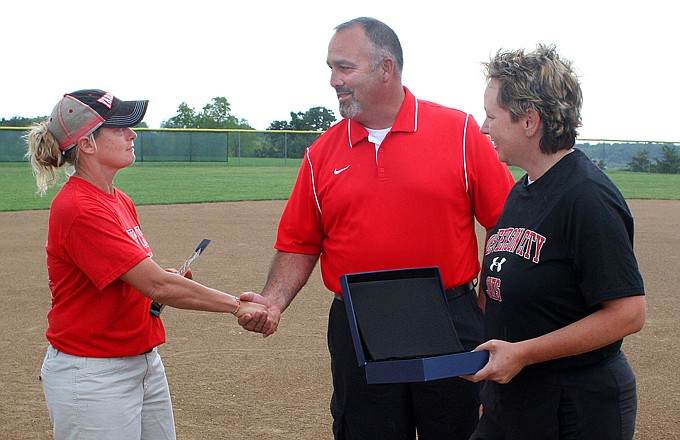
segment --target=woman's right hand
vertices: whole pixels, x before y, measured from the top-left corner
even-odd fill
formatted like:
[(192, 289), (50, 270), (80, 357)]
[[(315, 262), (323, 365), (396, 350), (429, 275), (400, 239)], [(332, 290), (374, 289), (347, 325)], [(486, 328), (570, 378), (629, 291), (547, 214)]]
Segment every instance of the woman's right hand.
[[(240, 309), (235, 315), (239, 318), (238, 322), (244, 329), (255, 332), (262, 333), (265, 338), (274, 333), (278, 326), (282, 311), (266, 298), (259, 294), (254, 292), (247, 292), (240, 295), (241, 304), (241, 308), (247, 307), (242, 313)], [(262, 308), (256, 307), (261, 306)]]
[(267, 308), (265, 305), (250, 301), (240, 300), (240, 305), (237, 311), (234, 315), (238, 318), (246, 314), (254, 314), (258, 312), (267, 312)]
[(245, 319), (250, 320), (253, 316), (258, 324), (255, 328), (247, 328), (247, 330), (262, 333), (265, 338), (276, 331), (280, 317), (280, 313), (275, 313), (279, 310), (273, 308), (264, 298), (256, 294), (250, 295), (241, 295), (240, 300), (240, 306), (234, 315), (239, 319), (239, 325), (241, 322), (241, 317), (247, 315)]

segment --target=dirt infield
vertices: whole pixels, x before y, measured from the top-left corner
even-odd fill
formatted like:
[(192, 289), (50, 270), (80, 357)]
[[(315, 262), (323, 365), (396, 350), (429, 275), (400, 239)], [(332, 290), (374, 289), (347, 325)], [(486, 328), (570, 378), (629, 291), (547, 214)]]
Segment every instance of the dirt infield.
[[(317, 272), (283, 316), (278, 333), (267, 339), (241, 330), (233, 317), (165, 308), (163, 317), (169, 341), (160, 348), (166, 367), (174, 403), (178, 439), (329, 439), (331, 420), (328, 407), (331, 390), (326, 337), (327, 313), (332, 296), (324, 288)], [(51, 427), (38, 376), (47, 343), (44, 336), (49, 301), (44, 251), (48, 211), (0, 212), (2, 237), (0, 283), (0, 439), (51, 439)], [(629, 200), (636, 222), (636, 252), (647, 287), (648, 323), (640, 334), (627, 337), (624, 348), (638, 376), (639, 408), (636, 440), (680, 439), (680, 379), (674, 341), (680, 333), (679, 302), (674, 300), (680, 281), (680, 237), (675, 230), (680, 214), (680, 201), (647, 201)], [(234, 294), (262, 288), (271, 257), (277, 223), (285, 201), (139, 207), (141, 224), (160, 266), (177, 268), (203, 237), (213, 241), (194, 268), (196, 280)]]

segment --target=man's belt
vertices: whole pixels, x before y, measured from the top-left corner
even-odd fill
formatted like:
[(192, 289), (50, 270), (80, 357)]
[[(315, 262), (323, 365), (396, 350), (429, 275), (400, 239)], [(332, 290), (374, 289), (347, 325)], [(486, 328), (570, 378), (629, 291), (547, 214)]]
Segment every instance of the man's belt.
[(473, 280), (469, 282), (456, 288), (445, 290), (447, 300), (451, 301), (466, 294), (474, 291), (476, 284)]

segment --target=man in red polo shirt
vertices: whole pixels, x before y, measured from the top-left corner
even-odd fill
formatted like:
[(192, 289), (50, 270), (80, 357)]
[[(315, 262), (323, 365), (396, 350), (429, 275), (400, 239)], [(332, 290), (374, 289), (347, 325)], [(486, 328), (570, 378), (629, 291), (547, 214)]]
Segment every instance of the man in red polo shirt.
[[(478, 421), (477, 387), (459, 377), (418, 383), (367, 385), (363, 367), (358, 366), (344, 307), (341, 301), (340, 276), (350, 273), (430, 266), (440, 267), (456, 328), (464, 348), (472, 350), (483, 339), (482, 316), (472, 282), (478, 277), (479, 268), (477, 239), (474, 228), (475, 220), (488, 229), (495, 225), (514, 181), (506, 166), (499, 162), (493, 146), (469, 114), (415, 98), (401, 83), (403, 56), (398, 37), (386, 24), (372, 18), (358, 18), (338, 26), (328, 48), (327, 62), (331, 70), (331, 85), (337, 91), (342, 119), (307, 149), (293, 190), (280, 221), (275, 256), (262, 296), (247, 292), (241, 298), (266, 303), (274, 314), (280, 316), (308, 279), (319, 258), (324, 283), (336, 296), (329, 315), (328, 338), (334, 389), (331, 405), (335, 439), (414, 439), (417, 431), (419, 439), (467, 439)], [(238, 319), (243, 328), (258, 331), (259, 314)]]

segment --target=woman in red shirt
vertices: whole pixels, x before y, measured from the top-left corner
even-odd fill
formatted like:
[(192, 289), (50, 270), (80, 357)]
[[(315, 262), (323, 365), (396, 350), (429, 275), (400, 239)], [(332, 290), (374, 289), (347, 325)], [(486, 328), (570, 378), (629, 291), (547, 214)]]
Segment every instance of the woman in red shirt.
[[(46, 335), (50, 344), (41, 371), (44, 391), (56, 439), (77, 436), (102, 439), (175, 439), (175, 430), (167, 378), (156, 347), (165, 342), (165, 331), (160, 317), (149, 312), (152, 300), (178, 308), (231, 313), (237, 316), (263, 310), (265, 306), (249, 302), (194, 282), (189, 271), (186, 276), (178, 276), (176, 270), (164, 270), (154, 262), (149, 243), (145, 240), (133, 201), (113, 183), (116, 173), (135, 162), (134, 141), (137, 135), (131, 128), (143, 119), (149, 101), (123, 101), (102, 90), (82, 90), (65, 95), (55, 107), (50, 118), (32, 129), (28, 136), (28, 153), (40, 193), (44, 194), (49, 185), (56, 183), (58, 168), (71, 167), (69, 178), (51, 203), (46, 253), (52, 302)], [(274, 332), (277, 324), (271, 318), (261, 329), (266, 335)]]

